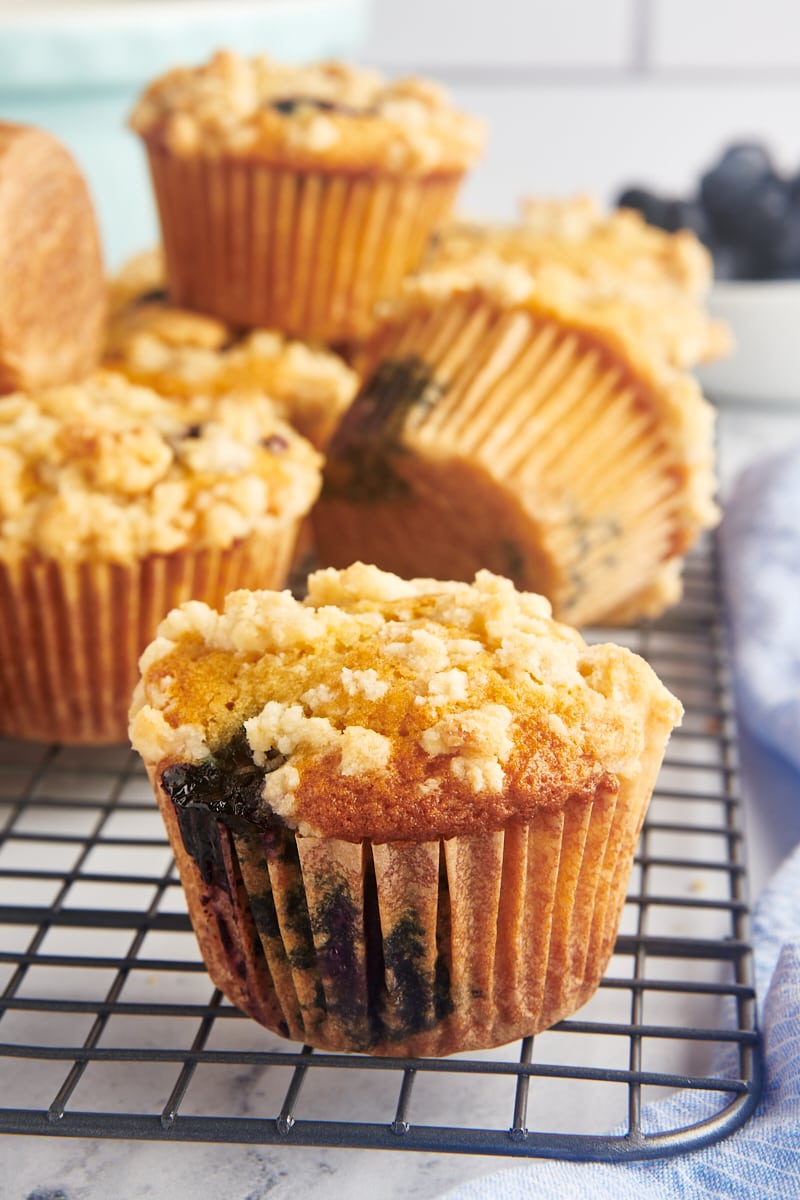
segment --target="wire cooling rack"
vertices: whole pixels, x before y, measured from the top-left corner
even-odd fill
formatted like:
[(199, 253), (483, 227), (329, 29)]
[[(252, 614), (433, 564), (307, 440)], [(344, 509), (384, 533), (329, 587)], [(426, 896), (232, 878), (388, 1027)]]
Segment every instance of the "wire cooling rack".
[[(138, 759), (126, 748), (91, 751), (0, 741), (0, 1077), (4, 1079), (0, 1133), (396, 1149), (596, 1160), (659, 1157), (713, 1142), (743, 1123), (758, 1100), (759, 1066), (734, 729), (711, 543), (688, 563), (685, 601), (659, 623), (620, 631), (592, 630), (593, 641), (610, 635), (646, 656), (686, 707), (685, 721), (670, 743), (639, 847), (615, 954), (599, 992), (579, 1013), (543, 1034), (498, 1050), (443, 1059), (381, 1059), (320, 1052), (279, 1040), (239, 1013), (214, 990), (199, 959), (160, 819)], [(703, 1117), (664, 1123), (664, 1107), (648, 1104), (683, 1090), (693, 1091)]]

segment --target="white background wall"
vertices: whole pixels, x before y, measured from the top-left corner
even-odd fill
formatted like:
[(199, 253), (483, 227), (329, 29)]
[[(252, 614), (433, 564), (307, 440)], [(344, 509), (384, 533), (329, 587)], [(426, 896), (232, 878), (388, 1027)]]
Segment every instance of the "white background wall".
[(800, 0), (374, 0), (372, 32), (364, 57), (392, 73), (425, 73), (445, 82), (459, 104), (488, 118), (491, 133), (487, 153), (464, 189), (461, 208), (473, 215), (510, 216), (520, 194), (560, 194), (587, 189), (608, 200), (626, 183), (640, 182), (667, 194), (689, 194), (699, 174), (731, 139), (760, 139), (770, 146), (782, 171), (800, 174)]
[[(800, 171), (800, 0), (372, 0), (371, 34), (358, 57), (395, 73), (423, 72), (443, 80), (461, 105), (486, 117), (491, 127), (488, 151), (462, 193), (462, 209), (479, 216), (510, 217), (520, 194), (564, 194), (587, 189), (610, 201), (626, 183), (641, 182), (668, 194), (687, 194), (699, 174), (732, 138), (759, 138), (771, 145), (782, 170)], [(0, 117), (42, 125), (68, 144), (88, 175), (103, 226), (107, 260), (112, 267), (156, 238), (156, 221), (141, 149), (124, 122), (139, 85), (126, 78), (118, 89), (71, 91), (68, 100), (50, 88), (17, 90), (0, 71)], [(5, 22), (11, 7), (35, 15), (38, 6), (57, 12), (86, 7), (75, 0), (0, 0), (0, 63), (11, 53)], [(161, 0), (150, 0), (159, 5), (166, 36), (153, 44), (170, 62), (193, 61), (182, 21), (170, 23)], [(81, 60), (92, 74), (92, 54), (136, 60), (146, 56), (137, 37), (108, 51), (89, 21)], [(37, 62), (46, 81), (53, 54), (63, 59), (49, 19), (39, 14), (48, 49), (30, 39), (28, 64), (35, 76)], [(220, 22), (211, 44), (229, 44), (243, 33), (225, 0), (205, 0)], [(175, 2), (178, 10), (198, 14), (192, 0)], [(146, 10), (145, 0), (128, 0), (127, 8)], [(164, 67), (150, 62), (145, 79)], [(107, 0), (93, 0), (98, 7), (116, 7)]]

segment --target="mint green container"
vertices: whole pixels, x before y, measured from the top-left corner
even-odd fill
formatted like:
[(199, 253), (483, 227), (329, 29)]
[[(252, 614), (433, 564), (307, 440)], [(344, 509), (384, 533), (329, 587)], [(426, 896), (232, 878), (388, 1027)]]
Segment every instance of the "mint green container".
[(49, 131), (68, 147), (85, 173), (95, 202), (108, 268), (115, 269), (127, 256), (154, 245), (159, 235), (144, 153), (137, 137), (126, 128), (126, 119), (140, 90), (151, 79), (172, 66), (199, 64), (220, 48), (233, 49), (246, 54), (263, 52), (287, 61), (299, 62), (331, 57), (358, 59), (366, 39), (369, 0), (81, 0), (23, 0), (0, 6), (0, 120), (32, 124)]

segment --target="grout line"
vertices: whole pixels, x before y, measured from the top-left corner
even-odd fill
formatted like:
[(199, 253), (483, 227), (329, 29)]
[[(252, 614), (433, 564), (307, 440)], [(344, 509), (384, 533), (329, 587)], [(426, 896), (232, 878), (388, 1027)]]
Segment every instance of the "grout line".
[(509, 89), (551, 87), (611, 87), (628, 88), (632, 85), (673, 88), (697, 87), (707, 91), (719, 87), (744, 87), (761, 88), (765, 86), (800, 88), (800, 66), (721, 66), (716, 64), (663, 67), (639, 66), (635, 60), (626, 65), (616, 66), (573, 65), (560, 67), (537, 63), (526, 64), (430, 63), (377, 64), (386, 75), (397, 77), (424, 71), (425, 75), (451, 87), (494, 88)]
[(638, 73), (644, 75), (648, 73), (651, 65), (652, 53), (652, 27), (653, 23), (652, 0), (629, 0), (632, 6), (632, 10), (630, 15), (632, 38), (631, 61), (632, 68)]

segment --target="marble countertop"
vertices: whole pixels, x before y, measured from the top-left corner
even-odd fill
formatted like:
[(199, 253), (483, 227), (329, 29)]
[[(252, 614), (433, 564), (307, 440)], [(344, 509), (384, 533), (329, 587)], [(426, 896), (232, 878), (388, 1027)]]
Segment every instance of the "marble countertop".
[[(0, 1200), (157, 1200), (168, 1196), (173, 1200), (293, 1200), (301, 1194), (309, 1200), (331, 1200), (345, 1195), (350, 1200), (400, 1200), (431, 1200), (461, 1181), (512, 1164), (512, 1159), (425, 1153), (237, 1145), (95, 1140), (30, 1136), (0, 1137)], [(719, 442), (723, 501), (740, 468), (762, 455), (800, 442), (800, 405), (780, 408), (726, 407), (720, 409)], [(754, 797), (744, 786), (751, 892), (754, 896), (794, 842), (800, 841), (800, 815), (783, 794)], [(260, 1100), (263, 1083), (253, 1069), (244, 1065), (234, 1076), (205, 1086), (230, 1089), (238, 1098), (241, 1112)], [(341, 1119), (348, 1119), (350, 1104), (370, 1108), (372, 1081), (367, 1079), (356, 1095), (341, 1095)], [(491, 1080), (483, 1097), (450, 1095), (450, 1105), (477, 1104), (474, 1120), (480, 1120), (480, 1104), (492, 1105)], [(759, 748), (743, 742), (741, 747), (744, 769), (754, 778)], [(15, 1092), (17, 1063), (1, 1083), (5, 1091)]]

